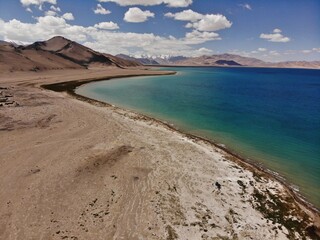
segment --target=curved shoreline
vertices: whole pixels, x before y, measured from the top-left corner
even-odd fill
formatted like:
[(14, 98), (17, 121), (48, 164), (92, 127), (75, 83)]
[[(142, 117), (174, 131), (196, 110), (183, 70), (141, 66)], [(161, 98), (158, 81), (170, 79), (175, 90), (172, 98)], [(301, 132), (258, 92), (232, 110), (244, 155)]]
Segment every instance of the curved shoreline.
[[(91, 78), (83, 80), (74, 80), (50, 84), (41, 85), (42, 88), (58, 92), (66, 92), (73, 97), (79, 100), (92, 104), (101, 106), (112, 107), (116, 110), (118, 109), (128, 113), (133, 113), (139, 117), (139, 120), (146, 121), (152, 121), (172, 131), (177, 132), (189, 139), (199, 143), (203, 143), (214, 147), (222, 151), (233, 158), (230, 160), (249, 170), (255, 174), (258, 174), (275, 180), (281, 183), (284, 187), (287, 193), (292, 197), (302, 210), (315, 219), (320, 218), (320, 209), (315, 206), (311, 203), (302, 195), (293, 188), (292, 184), (286, 181), (282, 176), (260, 164), (256, 163), (245, 158), (218, 143), (213, 140), (185, 132), (178, 129), (170, 124), (155, 118), (127, 109), (122, 108), (109, 103), (97, 100), (77, 94), (75, 91), (77, 87), (93, 82), (109, 80), (119, 78), (125, 78), (143, 76), (155, 76), (154, 72), (149, 74), (142, 74), (122, 75), (107, 77)], [(176, 72), (164, 71), (162, 75), (171, 75), (176, 74)], [(314, 224), (318, 227), (318, 222)]]

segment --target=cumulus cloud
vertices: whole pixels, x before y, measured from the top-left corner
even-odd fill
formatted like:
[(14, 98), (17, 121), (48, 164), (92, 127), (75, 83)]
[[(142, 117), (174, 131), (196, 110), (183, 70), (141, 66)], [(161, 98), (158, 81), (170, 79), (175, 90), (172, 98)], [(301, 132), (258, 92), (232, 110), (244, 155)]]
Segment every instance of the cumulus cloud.
[(72, 13), (66, 13), (62, 15), (62, 19), (63, 18), (67, 20), (74, 20), (74, 17)]
[(176, 20), (183, 21), (191, 21), (185, 25), (186, 28), (193, 28), (199, 31), (217, 31), (223, 29), (232, 27), (232, 23), (224, 16), (220, 14), (201, 14), (189, 9), (190, 10), (185, 10), (181, 12), (176, 13), (172, 13), (170, 12), (165, 14), (166, 17), (172, 18)]
[(215, 40), (219, 40), (221, 39), (217, 33), (213, 32), (202, 32), (195, 30), (194, 31), (187, 33), (186, 34), (185, 39), (187, 43), (192, 44), (197, 44), (202, 43), (208, 41)]
[(31, 5), (37, 5), (41, 6), (42, 4), (46, 2), (48, 3), (55, 4), (57, 3), (56, 0), (20, 0), (20, 2), (21, 2), (23, 6), (27, 7)]
[(22, 42), (26, 42), (31, 43), (35, 41), (47, 39), (57, 35), (62, 35), (68, 38), (77, 40), (78, 41), (85, 41), (90, 33), (97, 30), (96, 28), (92, 27), (84, 27), (76, 25), (72, 25), (68, 24), (64, 18), (55, 16), (44, 16), (36, 18), (36, 23), (24, 23), (18, 20), (14, 19), (6, 22), (0, 19), (0, 38), (6, 39), (10, 39), (13, 41)]
[(57, 14), (55, 11), (49, 10), (45, 12), (45, 16), (56, 16)]
[(155, 14), (147, 10), (146, 11), (142, 11), (141, 9), (137, 7), (132, 7), (134, 8), (129, 8), (129, 10), (125, 13), (124, 18), (125, 21), (128, 22), (138, 23), (147, 21), (149, 17), (154, 17)]
[(169, 7), (187, 7), (192, 4), (193, 1), (191, 0), (164, 0), (163, 2)]
[(211, 49), (205, 48), (204, 47), (196, 50), (197, 54), (197, 55), (201, 55), (212, 54), (213, 52)]
[(265, 48), (258, 48), (258, 51), (263, 52), (268, 50)]
[(187, 28), (193, 28), (193, 24), (192, 23), (188, 23), (184, 26)]
[[(44, 26), (47, 25), (49, 27), (53, 27), (53, 29), (61, 28), (66, 25), (66, 22), (64, 18), (51, 16), (46, 16), (44, 17), (40, 17), (38, 18), (38, 22), (40, 26)], [(21, 22), (14, 19), (15, 20), (12, 20), (16, 22), (18, 26), (22, 27), (29, 26), (27, 25), (31, 26), (34, 24), (27, 24), (21, 23)]]
[(265, 39), (271, 42), (283, 42), (281, 43), (289, 42), (291, 38), (283, 36), (281, 32), (282, 32), (281, 30), (276, 28), (276, 29), (273, 30), (273, 33), (269, 34), (265, 34), (265, 33), (260, 34), (260, 38)]
[(95, 28), (101, 29), (112, 30), (119, 29), (119, 28), (118, 24), (111, 21), (109, 22), (101, 22), (97, 24), (94, 25)]
[[(57, 16), (61, 15), (58, 13), (62, 11), (61, 10), (60, 8), (53, 5), (50, 8), (50, 10), (45, 11), (44, 15), (47, 16)], [(72, 13), (66, 13), (61, 16), (61, 17), (66, 20), (74, 20), (74, 17)]]
[(198, 30), (201, 31), (215, 31), (227, 28), (230, 28), (232, 24), (230, 21), (228, 21), (226, 17), (220, 14), (206, 14), (205, 17), (198, 22), (193, 23), (193, 27)]
[(280, 53), (274, 50), (273, 51), (269, 51), (269, 54), (272, 56), (279, 56), (280, 54)]
[(57, 12), (61, 12), (61, 9), (60, 8), (53, 5), (51, 5), (50, 9), (53, 11)]
[(247, 3), (243, 3), (245, 4), (239, 4), (239, 6), (243, 8), (248, 10), (252, 10), (252, 7)]
[(175, 18), (173, 19), (183, 21), (188, 21), (195, 22), (203, 18), (204, 16), (205, 15), (192, 11), (194, 10), (189, 9), (181, 12), (175, 13), (167, 12), (164, 16), (171, 18)]
[(94, 13), (97, 14), (106, 15), (111, 13), (112, 12), (104, 8), (101, 4), (97, 4), (96, 9), (94, 9)]
[(100, 2), (113, 2), (118, 4), (121, 6), (131, 6), (136, 5), (147, 6), (151, 6), (163, 4), (166, 4), (166, 6), (171, 7), (186, 7), (192, 4), (193, 1), (191, 0), (97, 0)]
[[(4, 21), (0, 19), (0, 39), (17, 42), (30, 43), (41, 40), (45, 40), (58, 35), (74, 40), (98, 51), (114, 54), (122, 53), (132, 55), (146, 54), (153, 55), (177, 55), (194, 56), (199, 54), (198, 44), (220, 39), (218, 34), (213, 32), (200, 32), (195, 30), (180, 38), (175, 38), (174, 36), (164, 37), (153, 34), (110, 31), (106, 28), (114, 25), (110, 23), (106, 24), (97, 23), (96, 25), (85, 27), (71, 24), (61, 17), (57, 16), (43, 16), (36, 19), (36, 23), (25, 23), (15, 19), (8, 21)], [(202, 52), (206, 51), (202, 48)]]

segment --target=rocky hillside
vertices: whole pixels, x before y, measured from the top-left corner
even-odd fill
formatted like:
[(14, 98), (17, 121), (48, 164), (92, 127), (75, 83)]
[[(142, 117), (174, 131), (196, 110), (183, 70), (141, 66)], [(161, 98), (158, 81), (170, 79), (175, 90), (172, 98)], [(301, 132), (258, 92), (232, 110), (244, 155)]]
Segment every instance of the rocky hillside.
[(96, 65), (115, 66), (122, 68), (129, 67), (142, 66), (139, 62), (124, 59), (95, 51), (76, 42), (57, 36), (59, 37), (54, 37), (46, 41), (38, 42), (25, 46), (16, 46), (13, 44), (2, 41), (0, 44), (0, 71), (34, 71), (54, 69), (68, 69), (85, 68)]

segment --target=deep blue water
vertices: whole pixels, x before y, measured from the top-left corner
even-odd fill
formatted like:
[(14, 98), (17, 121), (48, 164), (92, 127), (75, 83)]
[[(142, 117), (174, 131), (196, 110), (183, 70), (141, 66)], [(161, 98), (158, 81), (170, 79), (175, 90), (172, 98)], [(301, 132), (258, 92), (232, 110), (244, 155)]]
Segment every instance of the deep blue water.
[(182, 129), (191, 133), (204, 136), (224, 144), (229, 148), (248, 158), (261, 163), (271, 169), (278, 172), (290, 182), (299, 187), (301, 193), (319, 208), (320, 204), (320, 70), (292, 69), (253, 68), (204, 68), (164, 68), (162, 69), (178, 71), (177, 75), (120, 79), (91, 83), (81, 87), (76, 91), (83, 95), (135, 110), (170, 122)]

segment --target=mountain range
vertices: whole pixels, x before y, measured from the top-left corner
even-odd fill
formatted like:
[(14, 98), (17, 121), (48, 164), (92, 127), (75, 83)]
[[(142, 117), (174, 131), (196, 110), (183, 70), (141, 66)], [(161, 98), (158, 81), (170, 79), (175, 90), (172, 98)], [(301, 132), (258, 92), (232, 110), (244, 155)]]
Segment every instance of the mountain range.
[(258, 59), (231, 54), (224, 54), (195, 57), (174, 56), (166, 57), (145, 57), (137, 58), (123, 54), (114, 56), (110, 54), (102, 53), (93, 50), (76, 42), (60, 36), (56, 36), (46, 41), (41, 41), (28, 45), (19, 45), (0, 40), (0, 72), (13, 71), (36, 71), (58, 69), (70, 69), (87, 68), (95, 66), (112, 66), (122, 68), (133, 67), (137, 67), (145, 65), (160, 66), (206, 66), (259, 67), (303, 68), (309, 68), (320, 69), (320, 61), (306, 62), (308, 61), (296, 61), (272, 63), (263, 61)]
[(99, 65), (108, 66), (115, 66), (120, 68), (141, 66), (141, 64), (136, 61), (127, 60), (108, 54), (101, 53), (93, 50), (78, 43), (67, 39), (63, 37), (57, 36), (46, 41), (36, 42), (30, 45), (22, 46), (18, 46), (14, 44), (3, 41), (0, 42), (0, 71), (33, 71), (59, 69), (71, 69), (86, 68)]
[(153, 57), (135, 58), (124, 54), (120, 54), (119, 57), (134, 61), (137, 61), (144, 65), (157, 65), (180, 66), (232, 66), (255, 67), (268, 67), (291, 68), (311, 68), (320, 69), (320, 61), (297, 61), (275, 62), (266, 62), (256, 58), (244, 57), (239, 55), (231, 54), (205, 55), (198, 57), (186, 57), (182, 56), (164, 57)]

